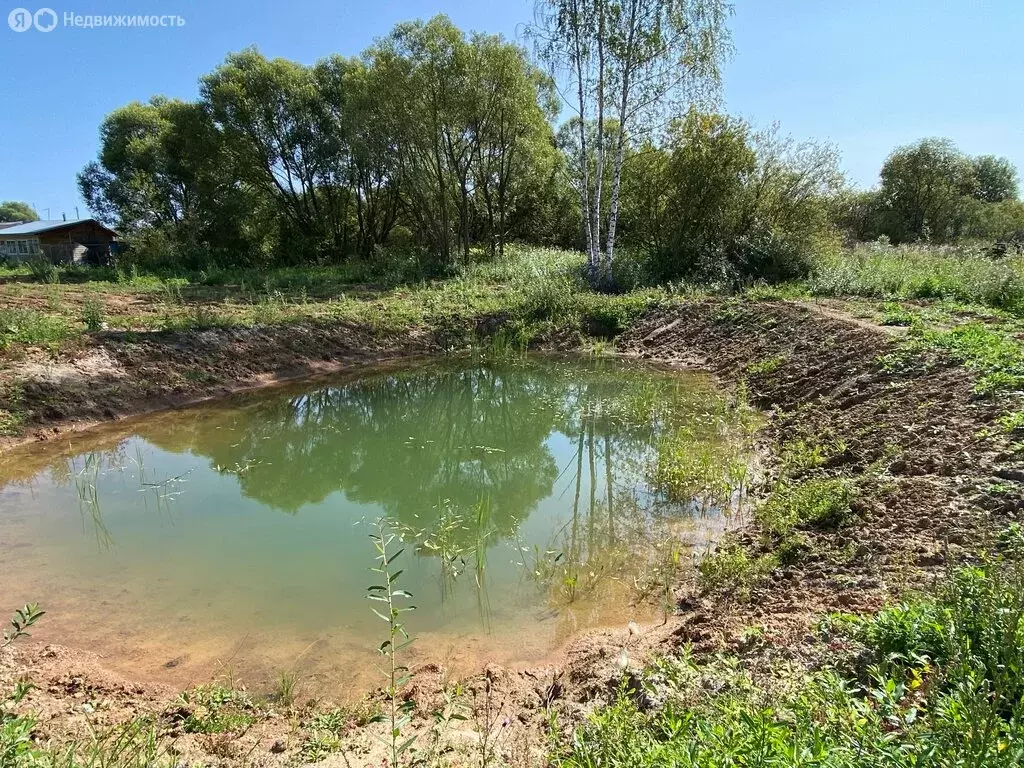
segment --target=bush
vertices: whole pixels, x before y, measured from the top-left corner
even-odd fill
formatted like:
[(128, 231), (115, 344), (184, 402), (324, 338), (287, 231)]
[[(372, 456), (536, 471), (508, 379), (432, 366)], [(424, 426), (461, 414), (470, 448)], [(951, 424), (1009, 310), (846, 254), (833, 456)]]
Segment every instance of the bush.
[(1005, 713), (1024, 702), (1024, 570), (1018, 561), (959, 568), (944, 582), (935, 597), (923, 595), (886, 608), (873, 617), (850, 620), (850, 635), (865, 645), (873, 662), (884, 666), (889, 675), (927, 665), (936, 665), (943, 672), (936, 679), (936, 688), (952, 694), (965, 679), (985, 680), (989, 690), (1002, 700), (998, 707)]
[(838, 479), (815, 479), (796, 484), (781, 484), (758, 509), (755, 516), (759, 524), (768, 532), (779, 535), (785, 535), (794, 528), (805, 526), (837, 526), (843, 523), (849, 515), (852, 490), (845, 481)]
[(38, 282), (50, 284), (58, 283), (60, 279), (59, 269), (49, 258), (43, 255), (38, 255), (30, 258), (26, 263), (29, 268), (31, 274)]
[[(818, 253), (838, 246), (838, 236), (832, 224), (832, 197), (842, 183), (835, 152), (827, 146), (795, 142), (777, 135), (774, 130), (757, 132), (743, 121), (725, 116), (691, 113), (671, 127), (666, 148), (644, 150), (645, 155), (659, 153), (662, 161), (637, 163), (632, 166), (643, 178), (623, 180), (627, 190), (637, 190), (636, 200), (624, 202), (624, 238), (651, 254), (644, 270), (658, 281), (687, 280), (738, 285), (760, 280), (778, 282), (808, 276)], [(653, 218), (646, 212), (653, 208), (664, 213)], [(652, 201), (650, 189), (659, 190)]]
[(749, 599), (750, 590), (776, 567), (778, 563), (774, 557), (764, 555), (753, 559), (739, 544), (729, 543), (698, 561), (698, 571), (702, 588), (707, 592), (721, 592), (733, 594), (743, 600)]
[(104, 304), (99, 298), (90, 296), (84, 300), (82, 310), (82, 320), (88, 331), (93, 332), (101, 330), (104, 322)]

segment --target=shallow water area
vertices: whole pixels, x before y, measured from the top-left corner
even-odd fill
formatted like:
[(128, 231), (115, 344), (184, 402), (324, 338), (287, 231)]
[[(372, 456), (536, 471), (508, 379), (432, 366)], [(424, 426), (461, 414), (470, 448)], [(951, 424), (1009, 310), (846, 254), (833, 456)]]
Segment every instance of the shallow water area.
[[(665, 607), (659, 599), (668, 563), (684, 563), (720, 535), (742, 502), (750, 457), (743, 420), (703, 373), (655, 371), (614, 360), (529, 358), (496, 362), (453, 360), (341, 376), (239, 395), (185, 410), (157, 414), (17, 450), (0, 459), (0, 590), (6, 611), (33, 600), (48, 610), (33, 638), (97, 652), (107, 666), (130, 677), (184, 686), (223, 674), (264, 689), (284, 670), (300, 679), (300, 692), (344, 698), (379, 684), (376, 649), (386, 630), (366, 599), (375, 553), (369, 535), (382, 515), (404, 541), (398, 584), (413, 594), (416, 610), (403, 615), (414, 642), (407, 663), (441, 662), (458, 673), (492, 662), (509, 665), (541, 662), (574, 634), (587, 628), (653, 620)], [(666, 460), (668, 440), (679, 463), (671, 490), (653, 481)]]

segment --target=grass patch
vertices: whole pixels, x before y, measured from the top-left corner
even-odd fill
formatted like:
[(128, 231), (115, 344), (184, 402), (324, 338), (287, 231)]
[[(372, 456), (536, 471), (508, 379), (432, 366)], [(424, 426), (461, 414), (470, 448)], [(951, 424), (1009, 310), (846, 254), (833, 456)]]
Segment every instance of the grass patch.
[(1001, 430), (1006, 433), (1010, 433), (1024, 430), (1024, 412), (1019, 410), (1004, 414), (997, 419), (997, 423)]
[(766, 501), (756, 511), (755, 518), (760, 526), (769, 533), (782, 536), (799, 527), (837, 527), (849, 518), (852, 490), (846, 481), (839, 479), (813, 479), (804, 482), (793, 484), (786, 483), (780, 484)]
[(812, 294), (820, 296), (860, 296), (887, 300), (936, 299), (982, 305), (1007, 310), (1017, 314), (1024, 312), (1024, 260), (1017, 257), (994, 261), (981, 249), (965, 246), (925, 247), (917, 245), (895, 247), (879, 243), (872, 243), (822, 257), (806, 287)]
[(21, 383), (16, 380), (5, 385), (0, 384), (0, 436), (12, 436), (20, 434), (26, 418), (23, 405), (24, 393)]
[(304, 762), (315, 763), (342, 749), (342, 737), (350, 730), (364, 726), (378, 719), (383, 711), (377, 702), (364, 701), (354, 706), (337, 708), (315, 713), (302, 723), (303, 735), (299, 750), (300, 757)]
[(970, 681), (992, 698), (1003, 715), (1024, 703), (1024, 568), (1019, 560), (1012, 557), (999, 562), (961, 568), (950, 575), (935, 595), (921, 594), (886, 608), (873, 617), (829, 616), (824, 625), (839, 634), (844, 634), (864, 645), (871, 662), (888, 676), (926, 673), (933, 670), (932, 685), (947, 692), (955, 692), (963, 682)]
[(102, 268), (57, 267), (62, 284), (9, 283), (1, 288), (5, 294), (44, 302), (49, 310), (11, 309), (11, 322), (0, 322), (0, 339), (28, 344), (58, 342), (107, 325), (125, 330), (182, 332), (215, 328), (270, 326), (300, 322), (353, 322), (383, 333), (400, 332), (415, 328), (449, 331), (466, 346), (479, 341), (473, 321), (479, 318), (495, 318), (494, 327), (512, 330), (517, 346), (555, 335), (610, 339), (623, 331), (645, 310), (668, 299), (669, 291), (657, 287), (616, 294), (593, 293), (584, 279), (584, 256), (578, 252), (534, 247), (510, 247), (502, 260), (478, 260), (444, 279), (424, 280), (407, 270), (395, 272), (360, 263), (329, 267), (282, 268), (268, 271), (211, 269), (180, 274), (146, 275)]
[(700, 585), (705, 592), (731, 594), (744, 601), (749, 599), (751, 589), (767, 576), (778, 564), (777, 558), (770, 555), (751, 557), (743, 547), (733, 542), (719, 548), (699, 561), (697, 566)]
[(845, 453), (847, 447), (843, 441), (833, 438), (823, 440), (818, 438), (801, 438), (789, 441), (782, 445), (780, 455), (781, 471), (784, 476), (793, 476), (823, 466), (831, 458)]
[(31, 309), (21, 308), (12, 308), (8, 309), (0, 309), (0, 350), (6, 350), (14, 343), (35, 346), (51, 347), (80, 334), (64, 317), (52, 315)]
[(963, 363), (969, 369), (979, 374), (974, 387), (975, 393), (981, 396), (990, 396), (1018, 390), (1024, 385), (1024, 350), (1016, 339), (1006, 333), (981, 323), (973, 322), (963, 324), (949, 330), (920, 329), (914, 335), (918, 344), (942, 349)]
[[(568, 743), (555, 750), (551, 762), (560, 768), (662, 768), (733, 768), (740, 766), (859, 768), (882, 766), (905, 768), (968, 766), (1010, 768), (1024, 762), (1024, 701), (1022, 697), (1024, 582), (1019, 566), (993, 565), (961, 571), (953, 575), (935, 598), (895, 605), (870, 618), (843, 617), (828, 624), (834, 643), (855, 642), (873, 663), (862, 665), (854, 653), (830, 655), (835, 664), (819, 671), (778, 663), (768, 672), (747, 670), (739, 659), (727, 656), (700, 665), (687, 654), (655, 663), (631, 683), (622, 685), (616, 702), (598, 709)], [(637, 700), (659, 703), (642, 711)]]
[(211, 734), (245, 731), (255, 723), (259, 714), (259, 709), (246, 692), (218, 684), (201, 685), (180, 694), (176, 703), (182, 712), (182, 727), (188, 733)]
[(768, 375), (777, 371), (786, 360), (785, 356), (780, 355), (776, 355), (748, 365), (745, 371), (750, 375)]
[(920, 322), (917, 315), (895, 302), (887, 302), (884, 306), (881, 324), (887, 326), (910, 327)]

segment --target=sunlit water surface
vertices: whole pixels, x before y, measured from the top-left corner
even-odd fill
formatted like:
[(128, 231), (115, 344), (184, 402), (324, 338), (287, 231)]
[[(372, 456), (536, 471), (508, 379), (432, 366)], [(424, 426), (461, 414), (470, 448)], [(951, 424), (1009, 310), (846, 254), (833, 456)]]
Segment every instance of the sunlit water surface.
[[(687, 561), (720, 533), (741, 498), (743, 479), (734, 467), (747, 464), (739, 418), (704, 375), (644, 370), (616, 362), (532, 359), (498, 363), (450, 361), (271, 389), (181, 411), (163, 413), (15, 452), (0, 460), (0, 588), (5, 610), (37, 600), (49, 611), (33, 635), (40, 640), (97, 651), (107, 665), (132, 676), (181, 686), (229, 673), (259, 688), (286, 670), (295, 674), (305, 692), (348, 696), (378, 683), (375, 651), (386, 628), (372, 612), (365, 589), (375, 582), (371, 523), (385, 515), (406, 541), (399, 584), (412, 593), (417, 610), (403, 615), (416, 641), (409, 650), (411, 664), (433, 661), (464, 671), (488, 662), (519, 664), (540, 661), (580, 629), (656, 618), (665, 561)], [(671, 434), (694, 450), (691, 496), (670, 498), (651, 485), (660, 440)], [(732, 462), (709, 470), (725, 480), (713, 490), (707, 482), (709, 461)]]

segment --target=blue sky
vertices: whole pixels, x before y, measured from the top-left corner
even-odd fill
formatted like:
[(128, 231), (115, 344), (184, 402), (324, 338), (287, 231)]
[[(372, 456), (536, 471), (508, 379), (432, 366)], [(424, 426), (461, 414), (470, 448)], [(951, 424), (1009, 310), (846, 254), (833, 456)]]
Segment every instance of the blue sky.
[[(879, 165), (893, 147), (926, 136), (949, 136), (966, 152), (1004, 154), (1024, 171), (1024, 58), (1018, 52), (1024, 25), (1024, 1), (1006, 0), (736, 0), (732, 28), (737, 53), (725, 69), (725, 108), (762, 126), (777, 121), (785, 134), (834, 142), (851, 181), (867, 188), (876, 183)], [(67, 6), (60, 0), (46, 0), (61, 19), (66, 11), (78, 14), (174, 14), (186, 19), (184, 27), (80, 29), (59, 26), (51, 32), (14, 32), (3, 22), (16, 6), (39, 9), (37, 0), (2, 0), (0, 20), (0, 199), (24, 199), (52, 218), (84, 208), (75, 185), (75, 174), (96, 155), (99, 123), (112, 108), (157, 94), (193, 99), (199, 77), (217, 65), (227, 53), (255, 43), (265, 54), (310, 62), (330, 53), (356, 54), (398, 22), (444, 12), (460, 27), (517, 36), (532, 17), (533, 1), (378, 0), (369, 2), (342, 0), (82, 0)]]

